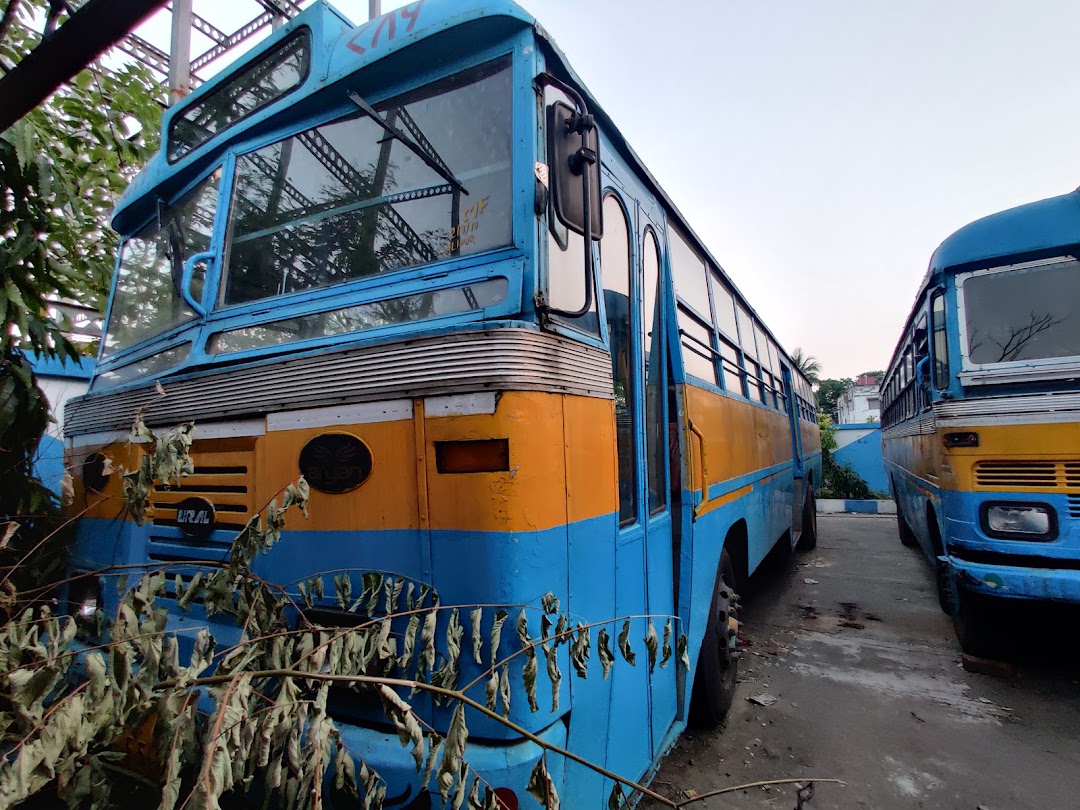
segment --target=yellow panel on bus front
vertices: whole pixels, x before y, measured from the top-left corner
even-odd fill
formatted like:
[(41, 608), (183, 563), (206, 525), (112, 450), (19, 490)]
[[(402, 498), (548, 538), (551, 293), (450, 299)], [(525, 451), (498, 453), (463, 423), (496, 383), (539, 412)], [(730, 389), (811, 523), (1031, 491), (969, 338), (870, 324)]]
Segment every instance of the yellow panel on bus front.
[(360, 439), (370, 450), (372, 462), (370, 475), (360, 486), (349, 492), (329, 494), (312, 489), (308, 517), (289, 515), (286, 529), (322, 530), (418, 529), (416, 457), (414, 425), (412, 418), (392, 421), (268, 432), (261, 440), (259, 461), (256, 467), (256, 491), (263, 504), (299, 477), (299, 455), (309, 441), (324, 433), (346, 433)]
[[(309, 530), (415, 530), (420, 528), (512, 532), (538, 531), (616, 512), (617, 508), (615, 420), (613, 400), (542, 392), (506, 392), (499, 395), (494, 412), (424, 417), (421, 407), (410, 417), (390, 421), (272, 430), (258, 437), (197, 440), (191, 451), (196, 471), (171, 489), (158, 484), (151, 496), (153, 520), (168, 526), (180, 502), (195, 494), (214, 503), (220, 527), (236, 529), (298, 478), (300, 453), (311, 440), (326, 433), (345, 433), (360, 439), (371, 453), (371, 473), (361, 485), (350, 491), (330, 495), (312, 487), (308, 518), (290, 513), (285, 528)], [(89, 506), (85, 516), (108, 518), (125, 517), (119, 475), (113, 474), (103, 493), (86, 493), (76, 474), (76, 509)], [(121, 442), (105, 449), (117, 470), (137, 468), (142, 448)], [(423, 487), (426, 510), (418, 497), (418, 487)], [(418, 433), (424, 446), (417, 451)]]
[[(500, 396), (495, 413), (426, 418), (425, 428), (430, 529), (439, 530), (522, 532), (541, 530), (612, 512), (616, 509), (612, 400), (535, 392), (506, 392)], [(505, 468), (473, 472), (461, 472), (439, 467), (440, 449), (451, 446), (467, 448), (468, 443), (482, 444), (494, 440), (505, 440), (508, 451)]]
[(931, 438), (941, 447), (945, 434), (970, 432), (978, 434), (978, 446), (943, 449), (948, 461), (948, 467), (943, 466), (942, 485), (959, 491), (1011, 491), (1080, 492), (1080, 422), (1014, 425), (984, 425), (939, 427), (937, 436)]
[[(687, 416), (705, 437), (708, 469), (711, 484), (733, 479), (763, 469), (791, 461), (791, 433), (787, 414), (750, 404), (746, 401), (687, 385), (684, 389)], [(692, 473), (693, 489), (701, 489), (700, 464), (694, 463)], [(695, 447), (690, 453), (695, 459), (697, 451)]]

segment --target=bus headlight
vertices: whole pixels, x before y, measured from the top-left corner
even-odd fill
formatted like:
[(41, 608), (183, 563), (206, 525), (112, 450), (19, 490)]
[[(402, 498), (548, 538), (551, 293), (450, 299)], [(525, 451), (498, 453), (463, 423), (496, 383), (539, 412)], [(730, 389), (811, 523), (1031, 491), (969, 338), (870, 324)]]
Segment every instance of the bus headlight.
[(991, 537), (1050, 540), (1056, 538), (1057, 530), (1056, 512), (1046, 503), (991, 502), (983, 504), (981, 520), (985, 533)]
[(103, 616), (102, 610), (103, 604), (101, 586), (98, 577), (90, 573), (75, 579), (69, 584), (68, 603), (68, 612), (75, 620), (78, 629), (85, 637), (92, 637), (100, 635)]

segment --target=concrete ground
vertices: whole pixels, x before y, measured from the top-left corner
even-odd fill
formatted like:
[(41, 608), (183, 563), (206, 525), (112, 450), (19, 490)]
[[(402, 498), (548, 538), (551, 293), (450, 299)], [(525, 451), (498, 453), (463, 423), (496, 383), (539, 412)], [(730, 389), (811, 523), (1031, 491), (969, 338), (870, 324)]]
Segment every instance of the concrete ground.
[[(1026, 611), (1024, 638), (1018, 641), (1016, 677), (1004, 679), (964, 672), (950, 620), (937, 607), (930, 565), (919, 551), (901, 546), (894, 517), (873, 516), (821, 516), (819, 548), (809, 554), (776, 555), (754, 577), (744, 597), (743, 632), (751, 640), (740, 663), (740, 684), (725, 728), (707, 733), (689, 731), (670, 754), (652, 786), (670, 797), (762, 780), (792, 777), (840, 778), (847, 786), (819, 783), (805, 808), (931, 808), (1001, 810), (1080, 808), (1080, 616), (1066, 609)], [(704, 800), (694, 808), (796, 808), (795, 789), (787, 786), (753, 789)], [(777, 699), (766, 707), (749, 699), (765, 695)]]

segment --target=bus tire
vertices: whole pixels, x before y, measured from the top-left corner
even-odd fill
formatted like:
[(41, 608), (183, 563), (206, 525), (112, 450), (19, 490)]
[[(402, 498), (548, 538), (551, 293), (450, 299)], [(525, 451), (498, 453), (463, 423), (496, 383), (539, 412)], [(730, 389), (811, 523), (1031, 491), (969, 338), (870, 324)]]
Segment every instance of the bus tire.
[(952, 616), (955, 632), (963, 652), (971, 656), (994, 659), (1007, 659), (1009, 652), (1010, 627), (1005, 615), (1006, 609), (1000, 600), (963, 589), (958, 587)]
[(699, 654), (689, 710), (687, 718), (690, 725), (699, 728), (716, 728), (723, 722), (733, 702), (737, 679), (737, 659), (735, 655), (735, 637), (729, 629), (729, 617), (735, 617), (737, 609), (737, 598), (734, 588), (736, 576), (731, 557), (726, 549), (722, 553), (707, 626)]
[(917, 539), (903, 515), (902, 510), (898, 506), (897, 513), (898, 529), (900, 541), (904, 547), (917, 547), (919, 543)]
[(930, 534), (932, 548), (934, 555), (932, 562), (935, 568), (935, 583), (938, 601), (941, 609), (946, 615), (954, 616), (957, 608), (950, 565), (941, 559), (944, 554), (944, 549), (935, 514), (929, 509), (928, 514), (928, 530)]
[(797, 551), (811, 551), (817, 548), (817, 523), (816, 500), (813, 485), (808, 481), (806, 495), (804, 500), (802, 520), (802, 531), (796, 546)]

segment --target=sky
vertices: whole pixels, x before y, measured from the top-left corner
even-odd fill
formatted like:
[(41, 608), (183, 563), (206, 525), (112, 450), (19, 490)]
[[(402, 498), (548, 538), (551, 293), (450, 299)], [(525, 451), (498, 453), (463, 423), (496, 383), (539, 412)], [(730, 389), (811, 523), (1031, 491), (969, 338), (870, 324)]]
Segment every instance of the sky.
[[(886, 366), (933, 250), (950, 232), (979, 217), (1020, 204), (1072, 191), (1080, 184), (1080, 82), (1075, 39), (1080, 29), (1080, 3), (1070, 0), (684, 0), (678, 4), (629, 0), (518, 0), (540, 21), (671, 198), (786, 349), (801, 348), (821, 361), (823, 377), (847, 377)], [(195, 0), (195, 9), (228, 30), (231, 13), (243, 23), (254, 3), (228, 0), (238, 11)], [(339, 0), (334, 4), (358, 23), (366, 19), (367, 0)], [(145, 28), (167, 32), (167, 18)], [(405, 3), (383, 0), (384, 12)]]

